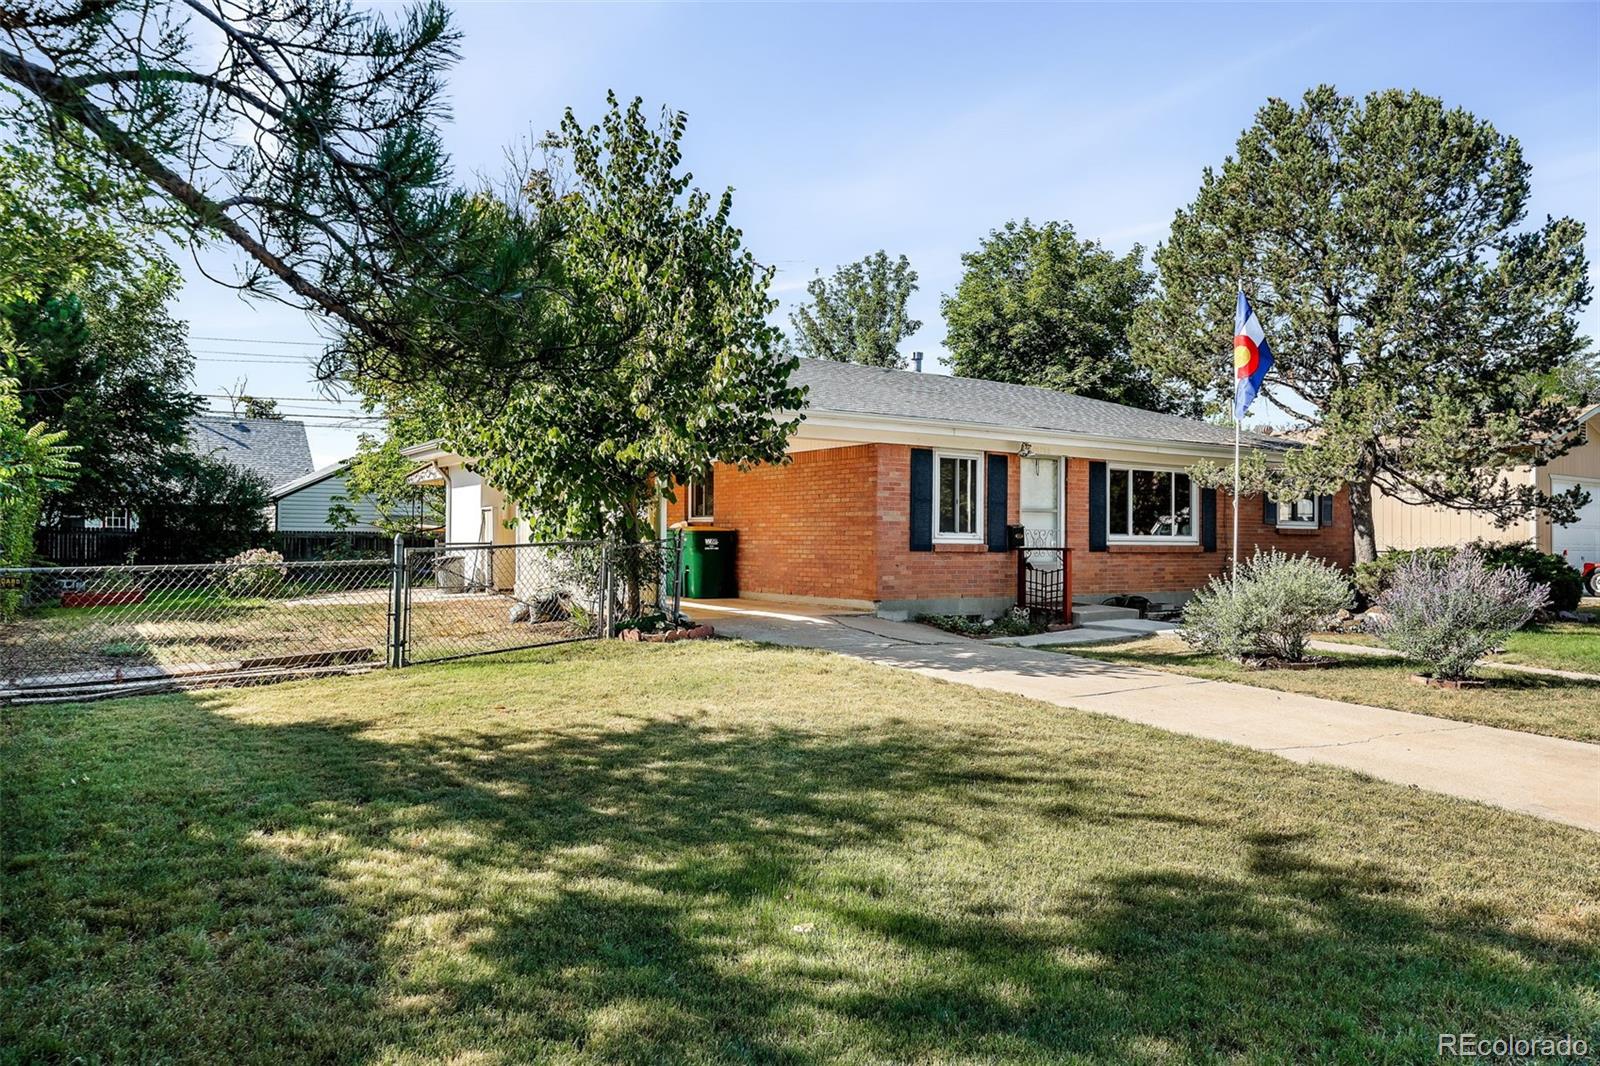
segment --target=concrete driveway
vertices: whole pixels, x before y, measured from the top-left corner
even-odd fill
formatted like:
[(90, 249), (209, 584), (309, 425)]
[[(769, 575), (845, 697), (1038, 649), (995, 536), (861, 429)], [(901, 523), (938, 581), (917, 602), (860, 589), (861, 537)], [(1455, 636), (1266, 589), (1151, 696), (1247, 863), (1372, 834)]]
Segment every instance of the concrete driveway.
[(1240, 744), (1303, 763), (1323, 763), (1600, 832), (1600, 746), (1432, 717), (1103, 662), (1042, 650), (997, 646), (909, 623), (888, 622), (869, 615), (840, 615), (804, 605), (744, 600), (684, 604), (687, 614), (715, 625), (719, 635), (782, 645), (817, 648), (945, 680), (1109, 715), (1173, 731)]

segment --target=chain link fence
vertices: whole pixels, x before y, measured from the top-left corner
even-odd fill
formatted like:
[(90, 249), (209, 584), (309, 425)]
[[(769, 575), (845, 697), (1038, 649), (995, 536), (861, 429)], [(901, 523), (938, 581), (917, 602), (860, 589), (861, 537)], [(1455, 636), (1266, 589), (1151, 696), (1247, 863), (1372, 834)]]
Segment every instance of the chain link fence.
[(605, 549), (597, 542), (565, 541), (509, 545), (476, 545), (405, 549), (403, 566), (406, 577), (395, 665), (438, 661), (602, 636)]
[(0, 685), (9, 690), (46, 689), (268, 671), (382, 663), (387, 640), (392, 568), (385, 559), (287, 564), (267, 555), (255, 561), (208, 564), (36, 568), (0, 571)]
[(656, 612), (677, 618), (678, 542), (673, 540), (618, 547), (591, 541), (425, 547), (395, 546), (390, 558), (286, 563), (270, 554), (208, 564), (0, 569), (0, 699), (115, 688), (159, 687), (187, 681), (260, 681), (300, 673), (409, 665), (609, 636), (624, 624)]

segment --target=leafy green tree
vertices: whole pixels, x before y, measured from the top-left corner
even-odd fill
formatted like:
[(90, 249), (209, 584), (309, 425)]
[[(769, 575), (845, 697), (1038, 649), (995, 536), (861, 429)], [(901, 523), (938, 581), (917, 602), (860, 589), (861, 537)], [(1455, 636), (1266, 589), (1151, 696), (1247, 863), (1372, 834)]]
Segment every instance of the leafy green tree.
[(807, 284), (809, 300), (791, 315), (795, 347), (806, 356), (903, 370), (907, 362), (898, 350), (901, 341), (921, 328), (922, 323), (907, 314), (907, 300), (917, 288), (917, 275), (904, 255), (893, 261), (881, 249), (863, 259), (837, 268), (830, 278), (817, 277)]
[(188, 390), (193, 365), (183, 325), (166, 311), (178, 283), (175, 270), (162, 260), (140, 265), (124, 257), (115, 269), (102, 270), (71, 288), (46, 290), (0, 304), (0, 329), (11, 342), (4, 355), (4, 372), (17, 380), (23, 416), (30, 421), (42, 421), (65, 432), (78, 448), (79, 472), (70, 490), (52, 496), (49, 516), (102, 514), (122, 506), (145, 512), (163, 505), (167, 488), (185, 456), (189, 418), (201, 408), (201, 401)]
[[(0, 376), (0, 566), (26, 565), (32, 561), (35, 530), (47, 496), (67, 489), (79, 465), (72, 458), (73, 448), (66, 443), (66, 434), (38, 422), (30, 424), (25, 420), (15, 380)], [(0, 618), (15, 608), (15, 593), (0, 593)]]
[(1127, 335), (1135, 309), (1147, 291), (1150, 280), (1142, 267), (1143, 249), (1137, 246), (1120, 258), (1094, 241), (1078, 239), (1070, 224), (1053, 222), (1038, 226), (1026, 219), (990, 232), (976, 251), (963, 255), (964, 273), (956, 291), (942, 300), (952, 372), (961, 376), (1037, 386), (1150, 409), (1168, 410), (1181, 402), (1157, 386), (1148, 371), (1133, 364)]
[[(451, 272), (462, 264), (454, 250), (470, 220), (465, 195), (453, 190), (437, 127), (446, 113), (443, 74), (455, 59), (458, 37), (441, 2), (427, 0), (392, 15), (340, 0), (245, 0), (47, 0), (0, 8), (0, 75), (12, 91), (0, 98), (0, 120), (13, 142), (55, 163), (60, 183), (71, 196), (102, 205), (126, 227), (165, 233), (181, 241), (230, 243), (244, 254), (245, 268), (235, 283), (246, 292), (272, 296), (331, 319), (365, 341), (358, 350), (385, 363), (468, 351), (480, 337), (459, 332), (447, 313), (419, 328), (411, 295), (419, 289), (446, 296), (469, 290), (478, 300), (522, 309), (559, 296), (551, 292), (485, 288), (481, 261), (470, 260), (465, 277)], [(329, 375), (343, 369), (350, 352), (331, 352)]]
[(240, 395), (239, 400), (240, 416), (246, 419), (259, 420), (284, 421), (284, 416), (280, 411), (276, 400), (269, 398), (261, 398), (248, 395)]
[(430, 388), (414, 392), (437, 410), (442, 436), (460, 452), (477, 457), (477, 470), (515, 499), (537, 537), (602, 536), (634, 541), (649, 534), (650, 502), (717, 461), (733, 463), (780, 461), (797, 420), (773, 416), (803, 406), (803, 391), (788, 382), (797, 361), (780, 354), (781, 334), (766, 321), (776, 305), (767, 293), (772, 271), (757, 264), (731, 220), (731, 190), (713, 198), (680, 169), (685, 116), (671, 111), (652, 124), (638, 99), (623, 108), (612, 94), (602, 124), (584, 127), (570, 110), (544, 143), (549, 158), (523, 184), (526, 204), (507, 206), (506, 218), (536, 215), (557, 227), (559, 262), (574, 300), (567, 314), (579, 324), (553, 327), (606, 341), (573, 348), (563, 360), (550, 360), (491, 396), (462, 392), (458, 383), (481, 377), (469, 359), (438, 366)]
[(168, 562), (202, 562), (227, 558), (260, 543), (267, 536), (266, 511), (270, 504), (269, 487), (260, 476), (215, 457), (187, 454), (175, 463), (165, 487), (164, 505), (140, 514), (142, 541), (155, 546)]
[(441, 528), (444, 523), (443, 490), (436, 486), (417, 486), (407, 481), (416, 463), (401, 454), (403, 448), (440, 437), (439, 419), (430, 409), (388, 388), (363, 397), (368, 411), (382, 410), (387, 422), (384, 435), (361, 433), (358, 448), (346, 471), (345, 482), (350, 500), (363, 499), (372, 503), (378, 514), (374, 524), (389, 535)]
[(1591, 299), (1581, 224), (1567, 217), (1524, 228), (1531, 173), (1517, 141), (1472, 115), (1417, 92), (1386, 91), (1358, 100), (1324, 86), (1307, 91), (1299, 106), (1275, 98), (1262, 108), (1219, 171), (1205, 170), (1198, 197), (1176, 216), (1170, 239), (1155, 252), (1160, 292), (1142, 307), (1133, 334), (1141, 364), (1204, 392), (1218, 411), (1231, 401), (1233, 317), (1237, 288), (1244, 285), (1277, 359), (1263, 393), (1298, 419), (1308, 441), (1277, 471), (1256, 460), (1246, 470), (1247, 483), (1285, 499), (1350, 484), (1357, 562), (1375, 558), (1372, 498), (1375, 487), (1411, 500), (1485, 512), (1505, 524), (1540, 508), (1560, 522), (1582, 501), (1577, 495), (1550, 497), (1500, 477), (1505, 466), (1559, 455), (1575, 397), (1566, 386), (1581, 379), (1588, 341), (1579, 335), (1576, 315)]

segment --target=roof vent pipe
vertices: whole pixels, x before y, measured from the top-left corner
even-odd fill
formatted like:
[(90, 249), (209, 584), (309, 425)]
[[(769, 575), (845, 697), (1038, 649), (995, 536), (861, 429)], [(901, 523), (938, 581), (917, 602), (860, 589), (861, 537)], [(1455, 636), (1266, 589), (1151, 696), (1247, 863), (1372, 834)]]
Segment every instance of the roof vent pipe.
[(922, 372), (923, 353), (920, 351), (914, 351), (912, 354), (912, 360), (914, 371), (919, 373)]

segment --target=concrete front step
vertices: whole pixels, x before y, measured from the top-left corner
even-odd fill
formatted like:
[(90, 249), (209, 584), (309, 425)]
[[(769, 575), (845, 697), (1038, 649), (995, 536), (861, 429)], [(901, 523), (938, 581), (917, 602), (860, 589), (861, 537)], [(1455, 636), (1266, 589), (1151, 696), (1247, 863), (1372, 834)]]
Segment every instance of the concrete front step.
[(1074, 603), (1073, 608), (1074, 619), (1080, 624), (1091, 624), (1095, 622), (1116, 620), (1139, 619), (1140, 615), (1138, 609), (1094, 604), (1082, 604)]

